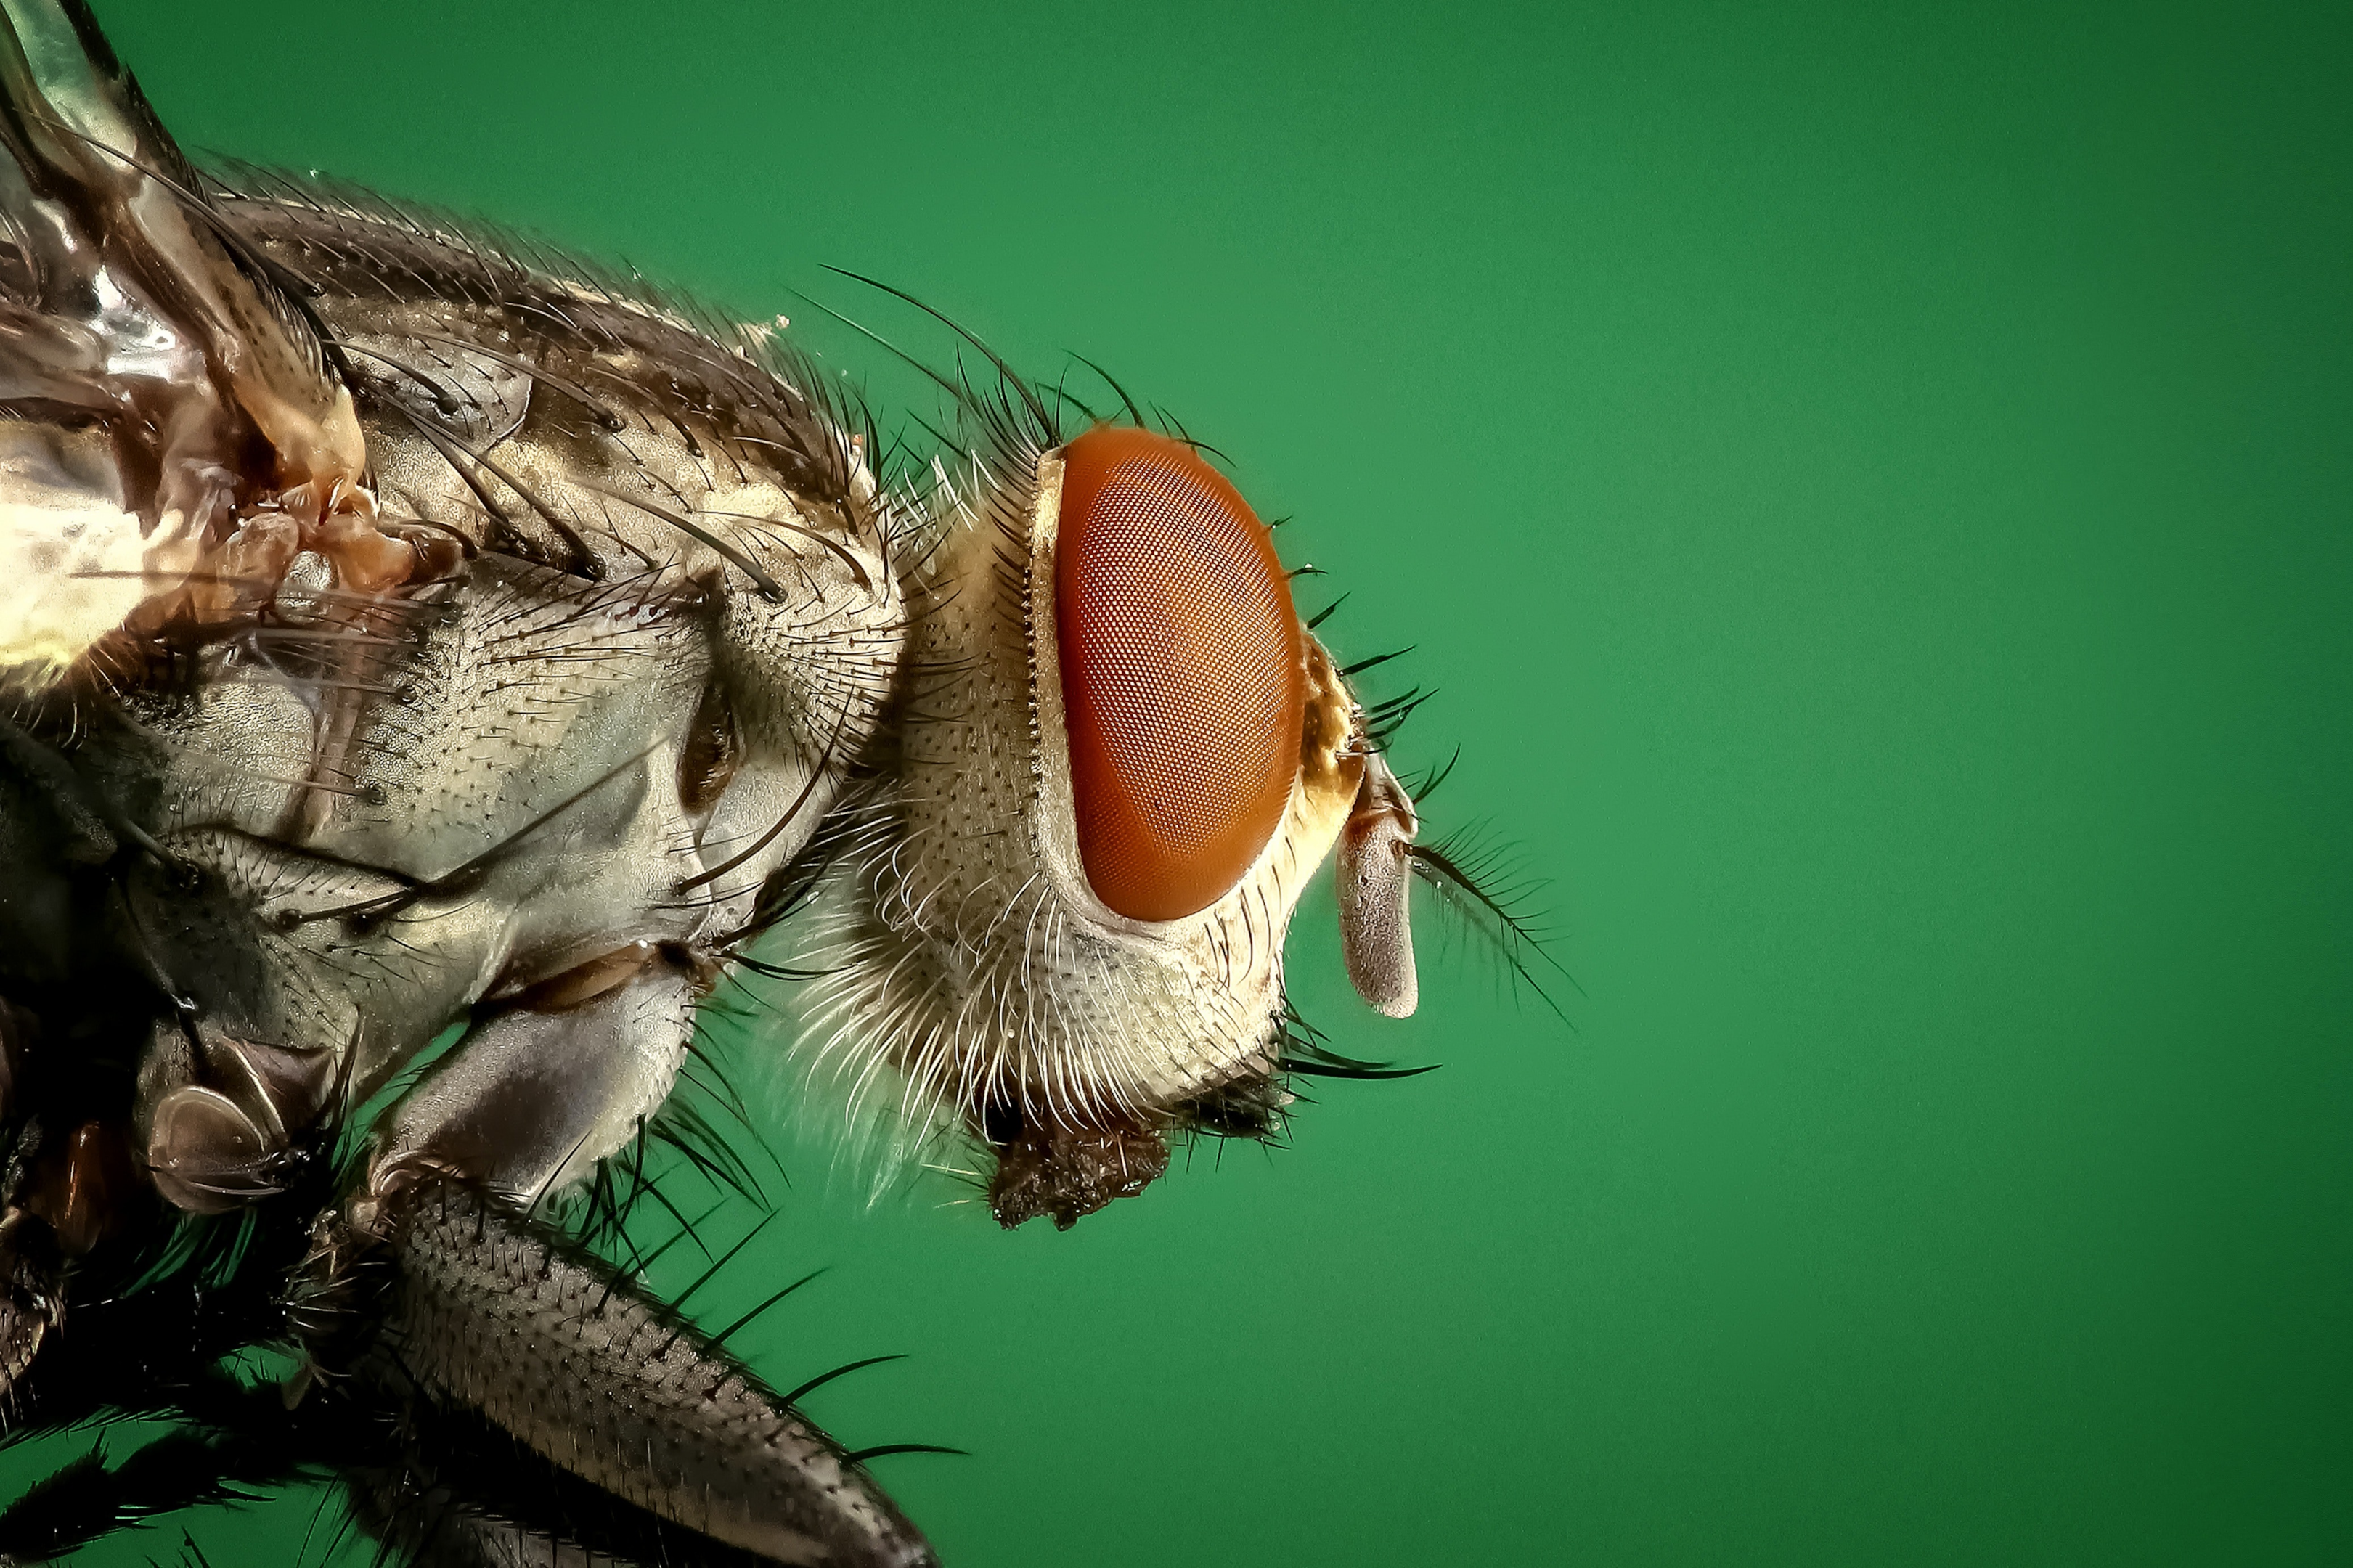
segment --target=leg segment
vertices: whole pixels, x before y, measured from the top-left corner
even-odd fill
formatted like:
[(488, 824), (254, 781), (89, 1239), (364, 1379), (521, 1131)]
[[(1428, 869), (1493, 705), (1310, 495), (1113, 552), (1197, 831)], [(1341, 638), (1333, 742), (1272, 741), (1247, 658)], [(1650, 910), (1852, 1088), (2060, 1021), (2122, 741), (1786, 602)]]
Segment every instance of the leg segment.
[[(478, 1025), (389, 1116), (363, 1190), (349, 1204), (353, 1282), (375, 1278), (381, 1294), (353, 1315), (376, 1325), (357, 1381), (409, 1405), (411, 1425), (486, 1426), (568, 1481), (553, 1488), (614, 1499), (613, 1519), (638, 1519), (662, 1561), (919, 1568), (935, 1562), (926, 1543), (851, 1457), (719, 1346), (531, 1215), (535, 1197), (578, 1178), (628, 1141), (670, 1090), (691, 1030), (695, 977), (665, 949), (638, 942), (582, 965), (515, 997), (513, 1007)], [(455, 1504), (436, 1515), (428, 1561), (491, 1560), (528, 1536)], [(627, 1548), (596, 1560), (631, 1561)]]
[(449, 1172), (524, 1205), (587, 1174), (598, 1162), (624, 1146), (666, 1098), (679, 1070), (692, 1027), (694, 994), (691, 974), (653, 944), (639, 942), (592, 961), (525, 993), (516, 1006), (477, 1025), (391, 1113), (373, 1163), (376, 1186), (417, 1165)]

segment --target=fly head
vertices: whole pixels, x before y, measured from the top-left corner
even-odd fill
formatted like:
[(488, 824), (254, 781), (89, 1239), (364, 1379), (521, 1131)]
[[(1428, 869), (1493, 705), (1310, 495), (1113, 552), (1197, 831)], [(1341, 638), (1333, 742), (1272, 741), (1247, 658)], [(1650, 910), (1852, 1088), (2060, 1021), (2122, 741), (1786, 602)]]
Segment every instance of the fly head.
[(973, 1140), (992, 1158), (991, 1208), (1007, 1226), (1044, 1215), (1064, 1226), (1160, 1174), (1172, 1136), (1272, 1131), (1286, 1103), (1282, 941), (1302, 892), (1337, 846), (1349, 970), (1368, 1004), (1395, 1016), (1412, 1011), (1415, 984), (1404, 894), (1415, 817), (1335, 661), (1300, 618), (1270, 531), (1229, 481), (1188, 442), (1134, 426), (1097, 425), (1071, 437), (1010, 441), (947, 506), (944, 535), (912, 587), (907, 679), (888, 777), (852, 821), (819, 947), (810, 1046), (861, 1110), (882, 1108), (917, 1141), (943, 1132)]

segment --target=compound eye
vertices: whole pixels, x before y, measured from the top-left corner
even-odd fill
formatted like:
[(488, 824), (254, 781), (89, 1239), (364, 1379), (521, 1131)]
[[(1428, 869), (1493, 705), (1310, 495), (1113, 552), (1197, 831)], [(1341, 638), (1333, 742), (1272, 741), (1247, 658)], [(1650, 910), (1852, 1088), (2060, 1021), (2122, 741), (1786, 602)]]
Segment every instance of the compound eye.
[(1068, 444), (1057, 542), (1055, 615), (1078, 842), (1088, 884), (1111, 910), (1137, 921), (1175, 920), (1208, 907), (1237, 885), (1281, 826), (1299, 769), (1304, 701), (1302, 634), (1270, 533), (1229, 483), (1187, 445), (1141, 428), (1101, 427)]

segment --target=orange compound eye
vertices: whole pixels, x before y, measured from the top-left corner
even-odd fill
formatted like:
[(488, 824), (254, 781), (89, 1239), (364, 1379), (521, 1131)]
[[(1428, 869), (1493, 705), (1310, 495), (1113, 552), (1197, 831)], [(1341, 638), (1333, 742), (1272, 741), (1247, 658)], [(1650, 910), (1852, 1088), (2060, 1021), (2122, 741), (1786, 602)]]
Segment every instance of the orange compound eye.
[(1299, 768), (1303, 703), (1303, 636), (1269, 531), (1229, 482), (1187, 446), (1142, 428), (1100, 427), (1066, 447), (1055, 577), (1056, 627), (1079, 847), (1088, 883), (1109, 909), (1135, 921), (1176, 920), (1214, 904), (1239, 882), (1281, 825)]

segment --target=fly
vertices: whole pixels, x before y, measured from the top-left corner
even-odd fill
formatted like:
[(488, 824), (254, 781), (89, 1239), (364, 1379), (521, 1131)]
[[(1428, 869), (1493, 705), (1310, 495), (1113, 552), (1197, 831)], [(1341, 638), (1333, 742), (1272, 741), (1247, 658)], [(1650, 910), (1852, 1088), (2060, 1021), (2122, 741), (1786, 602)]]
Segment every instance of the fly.
[[(1381, 743), (1411, 700), (1366, 707), (1300, 611), (1268, 526), (1191, 440), (1013, 374), (938, 378), (958, 407), (960, 459), (885, 464), (866, 410), (768, 329), (729, 328), (582, 266), (521, 260), (434, 217), (264, 174), (218, 180), (186, 163), (79, 0), (0, 0), (0, 1390), (18, 1432), (127, 1413), (177, 1420), (153, 1462), (79, 1474), (0, 1511), (0, 1556), (60, 1551), (142, 1514), (324, 1468), (387, 1549), (435, 1564), (597, 1553), (618, 1562), (924, 1564), (933, 1552), (861, 1462), (669, 1303), (583, 1243), (642, 1196), (649, 1136), (725, 1170), (672, 1100), (712, 988), (741, 969), (801, 983), (804, 1058), (911, 1155), (954, 1146), (976, 1156), (998, 1221), (1071, 1223), (1160, 1177), (1173, 1140), (1274, 1131), (1296, 1073), (1378, 1074), (1303, 1037), (1282, 999), (1282, 942), (1302, 889), (1335, 861), (1346, 971), (1371, 1008), (1402, 1017), (1419, 996), (1408, 904), (1417, 879), (1465, 900), (1509, 942), (1525, 933), (1421, 832)], [(223, 1359), (257, 1342), (287, 1348), (301, 1368), (280, 1391), (231, 1378)], [(358, 1109), (414, 1076), (370, 1122)]]

